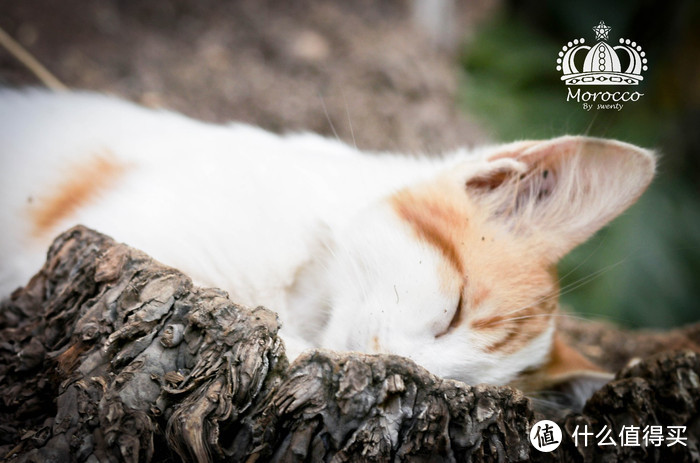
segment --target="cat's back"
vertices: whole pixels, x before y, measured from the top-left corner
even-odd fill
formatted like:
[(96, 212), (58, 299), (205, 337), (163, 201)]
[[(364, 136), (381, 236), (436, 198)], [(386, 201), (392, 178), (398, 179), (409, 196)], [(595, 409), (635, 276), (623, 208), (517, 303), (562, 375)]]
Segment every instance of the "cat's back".
[[(147, 252), (169, 265), (179, 267), (201, 282), (231, 289), (234, 285), (245, 286), (260, 295), (259, 281), (283, 287), (300, 261), (307, 259), (320, 230), (352, 215), (359, 208), (405, 180), (415, 165), (387, 159), (381, 163), (343, 144), (314, 135), (279, 136), (248, 125), (217, 125), (197, 121), (169, 111), (148, 109), (106, 96), (90, 93), (0, 90), (0, 234), (0, 292), (23, 282), (40, 267), (48, 243), (59, 232), (79, 222)], [(247, 302), (249, 294), (237, 294), (240, 301)]]
[(220, 125), (198, 121), (170, 111), (150, 109), (108, 96), (89, 92), (51, 92), (39, 89), (17, 90), (0, 89), (0, 160), (4, 182), (0, 187), (11, 197), (25, 194), (28, 184), (45, 185), (67, 177), (99, 158), (111, 160), (102, 164), (116, 164), (132, 173), (147, 170), (152, 179), (167, 177), (170, 183), (183, 182), (179, 187), (184, 188), (205, 178), (206, 182), (196, 185), (201, 192), (216, 188), (251, 193), (251, 187), (274, 186), (285, 195), (271, 195), (278, 202), (290, 197), (329, 187), (341, 195), (347, 182), (348, 188), (357, 191), (357, 181), (366, 184), (364, 190), (382, 189), (376, 180), (393, 171), (377, 172), (377, 164), (372, 158), (342, 143), (308, 133), (277, 135), (247, 124)]

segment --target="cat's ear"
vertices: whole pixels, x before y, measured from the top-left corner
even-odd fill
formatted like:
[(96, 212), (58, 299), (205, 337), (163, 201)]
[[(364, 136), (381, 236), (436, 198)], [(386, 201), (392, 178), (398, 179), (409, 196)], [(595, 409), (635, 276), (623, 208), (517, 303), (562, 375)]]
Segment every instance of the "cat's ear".
[(655, 169), (655, 158), (650, 151), (622, 142), (585, 137), (566, 136), (546, 141), (527, 141), (505, 145), (488, 155), (484, 163), (468, 172), (465, 188), (484, 210), (488, 217), (500, 221), (515, 233), (527, 235), (539, 241), (533, 245), (542, 246), (551, 254), (552, 260), (557, 260), (586, 239), (632, 204), (651, 182)]
[(559, 335), (555, 334), (548, 361), (539, 368), (522, 374), (512, 385), (521, 389), (531, 397), (539, 399), (546, 407), (580, 411), (592, 395), (610, 381), (614, 379), (614, 375), (598, 367), (569, 345)]

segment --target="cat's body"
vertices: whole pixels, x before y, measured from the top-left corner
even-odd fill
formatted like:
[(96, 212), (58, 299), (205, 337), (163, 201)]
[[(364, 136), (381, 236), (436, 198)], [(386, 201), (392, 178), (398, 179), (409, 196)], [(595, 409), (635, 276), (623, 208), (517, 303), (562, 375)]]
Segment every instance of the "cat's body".
[[(521, 371), (552, 364), (553, 317), (558, 289), (554, 267), (558, 259), (630, 205), (653, 177), (654, 163), (651, 153), (623, 143), (573, 137), (486, 147), (472, 153), (462, 149), (438, 159), (364, 153), (336, 141), (309, 134), (279, 136), (245, 125), (218, 126), (92, 94), (0, 91), (0, 297), (4, 297), (39, 269), (48, 244), (57, 233), (78, 222), (101, 231), (189, 274), (197, 283), (225, 288), (235, 301), (249, 305), (265, 305), (281, 314), (284, 336), (294, 354), (306, 345), (407, 355), (436, 373), (472, 382), (511, 382)], [(588, 367), (580, 358), (567, 358), (572, 370)]]
[[(1, 255), (3, 263), (0, 284), (4, 294), (23, 282), (41, 266), (49, 242), (57, 233), (77, 223), (85, 224), (145, 251), (168, 264), (182, 269), (199, 282), (229, 290), (233, 299), (249, 305), (263, 304), (285, 313), (285, 290), (292, 286), (298, 270), (312, 258), (329, 229), (342, 227), (360, 208), (433, 169), (430, 161), (359, 155), (341, 143), (306, 133), (280, 137), (246, 125), (216, 126), (196, 122), (173, 113), (153, 111), (97, 95), (51, 94), (39, 92), (28, 95), (3, 95), (0, 120), (3, 177), (0, 192), (3, 203), (0, 210), (3, 235)], [(381, 169), (384, 164), (394, 164), (398, 169)]]

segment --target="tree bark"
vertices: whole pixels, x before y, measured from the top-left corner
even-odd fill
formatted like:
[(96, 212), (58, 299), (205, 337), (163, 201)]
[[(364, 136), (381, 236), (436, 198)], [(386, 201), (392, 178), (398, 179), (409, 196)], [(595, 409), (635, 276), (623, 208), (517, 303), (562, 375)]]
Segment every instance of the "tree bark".
[[(530, 444), (529, 433), (533, 424), (544, 417), (520, 391), (507, 387), (467, 384), (438, 378), (406, 358), (317, 350), (300, 357), (290, 367), (277, 334), (279, 326), (275, 313), (262, 307), (252, 309), (235, 304), (220, 290), (195, 287), (187, 276), (103, 235), (79, 226), (59, 236), (49, 251), (46, 264), (30, 282), (0, 304), (0, 455), (13, 462), (40, 461), (138, 462), (207, 461), (616, 461), (621, 459), (653, 461), (700, 461), (700, 356), (695, 352), (700, 341), (700, 324), (667, 333), (629, 333), (600, 323), (561, 327), (585, 352), (600, 349), (610, 365), (620, 368), (633, 357), (642, 358), (594, 395), (581, 413), (555, 418), (564, 431), (563, 443), (554, 453), (541, 453)], [(627, 425), (686, 426), (686, 446), (575, 446), (571, 437), (576, 425), (599, 429), (605, 424), (616, 433)], [(681, 350), (662, 352), (667, 347)]]

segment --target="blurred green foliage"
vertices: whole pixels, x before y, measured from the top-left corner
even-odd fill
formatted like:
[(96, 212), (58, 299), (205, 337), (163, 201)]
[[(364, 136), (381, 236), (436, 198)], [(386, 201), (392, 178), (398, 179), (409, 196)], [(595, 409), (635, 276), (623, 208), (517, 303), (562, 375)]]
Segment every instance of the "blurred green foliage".
[[(622, 110), (584, 110), (581, 103), (566, 100), (567, 88), (556, 69), (556, 59), (562, 46), (574, 38), (583, 37), (590, 43), (594, 40), (592, 27), (600, 21), (589, 1), (579, 15), (575, 9), (556, 8), (534, 19), (518, 13), (525, 2), (517, 2), (481, 28), (466, 46), (462, 59), (464, 73), (461, 88), (461, 104), (469, 113), (478, 115), (498, 140), (547, 138), (564, 134), (582, 134), (619, 139), (642, 146), (656, 148), (662, 153), (657, 180), (637, 204), (562, 261), (560, 268), (563, 302), (585, 316), (601, 318), (626, 326), (664, 328), (700, 320), (700, 206), (697, 134), (700, 130), (697, 101), (671, 86), (682, 78), (673, 74), (681, 71), (672, 49), (640, 43), (649, 53), (649, 70), (640, 86), (627, 89), (646, 94), (639, 101), (626, 103)], [(621, 25), (629, 28), (636, 18), (654, 17), (654, 12), (641, 10), (636, 6), (626, 4), (604, 19), (612, 28), (610, 42), (616, 42), (619, 37), (634, 38), (634, 29), (625, 30)], [(685, 50), (689, 47), (682, 30), (669, 37), (662, 28), (658, 33), (662, 43)], [(681, 26), (697, 33), (694, 23), (683, 16)], [(693, 48), (694, 58), (700, 59), (700, 52)]]

